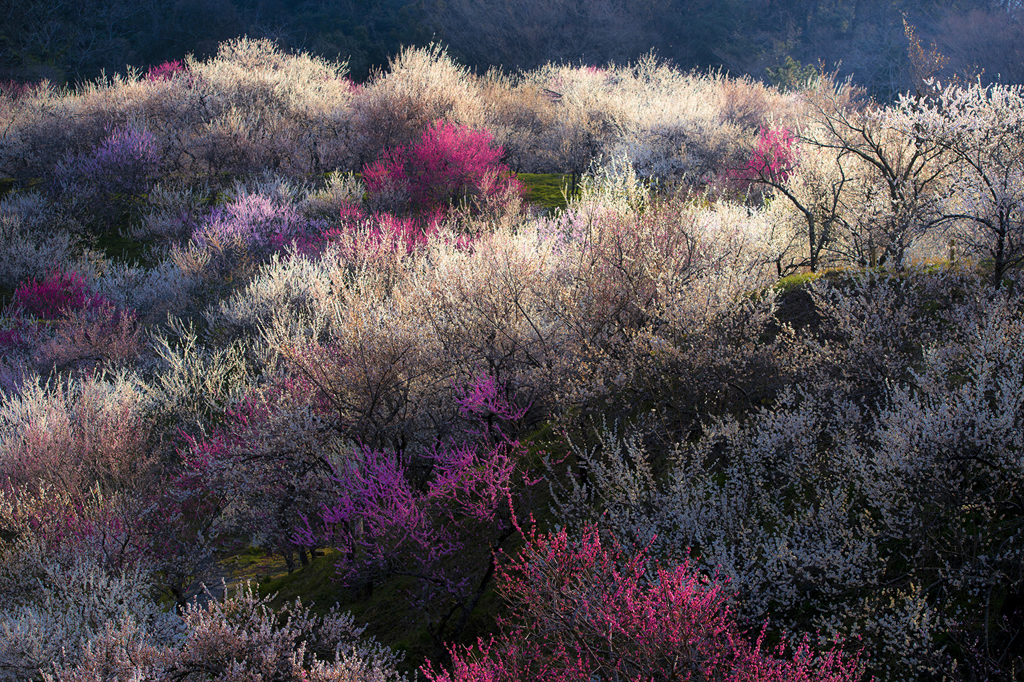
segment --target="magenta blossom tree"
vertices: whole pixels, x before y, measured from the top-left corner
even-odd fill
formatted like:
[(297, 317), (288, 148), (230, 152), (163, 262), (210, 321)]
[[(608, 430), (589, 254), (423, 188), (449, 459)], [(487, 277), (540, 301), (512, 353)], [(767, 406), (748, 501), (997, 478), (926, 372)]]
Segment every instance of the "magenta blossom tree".
[(145, 76), (146, 81), (166, 81), (173, 80), (177, 75), (186, 73), (186, 69), (182, 62), (178, 60), (166, 61), (158, 65), (150, 66)]
[(21, 283), (14, 293), (13, 302), (15, 306), (36, 317), (46, 320), (54, 320), (73, 312), (96, 308), (108, 303), (105, 298), (92, 292), (80, 273), (72, 271), (66, 272), (57, 268), (45, 280), (39, 281), (32, 279)]
[(775, 129), (766, 127), (760, 130), (745, 167), (729, 171), (728, 177), (740, 185), (744, 189), (755, 183), (763, 183), (776, 184), (785, 183), (796, 166), (796, 157), (795, 138), (790, 130), (783, 128)]
[(407, 146), (401, 146), (385, 151), (380, 158), (363, 169), (363, 175), (371, 197), (371, 203), (376, 202), (386, 208), (410, 210), (423, 214), (465, 202), (471, 210), (479, 212), (501, 208), (513, 198), (522, 195), (523, 187), (512, 172), (501, 161), (505, 150), (499, 146), (492, 146), (493, 137), (486, 131), (479, 131), (438, 120), (424, 132), (417, 143)]

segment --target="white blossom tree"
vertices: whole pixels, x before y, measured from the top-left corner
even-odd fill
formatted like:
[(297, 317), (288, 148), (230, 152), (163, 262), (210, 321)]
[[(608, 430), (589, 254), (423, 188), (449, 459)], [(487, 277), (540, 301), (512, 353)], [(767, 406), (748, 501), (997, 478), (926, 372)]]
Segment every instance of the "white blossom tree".
[(934, 97), (921, 100), (906, 97), (899, 102), (896, 111), (901, 115), (899, 129), (919, 145), (939, 150), (951, 159), (950, 177), (942, 197), (942, 220), (950, 224), (951, 235), (968, 249), (992, 260), (992, 284), (998, 288), (1008, 270), (1024, 261), (1024, 90), (1019, 86), (996, 85), (985, 87), (976, 84), (966, 88), (956, 85), (948, 86)]

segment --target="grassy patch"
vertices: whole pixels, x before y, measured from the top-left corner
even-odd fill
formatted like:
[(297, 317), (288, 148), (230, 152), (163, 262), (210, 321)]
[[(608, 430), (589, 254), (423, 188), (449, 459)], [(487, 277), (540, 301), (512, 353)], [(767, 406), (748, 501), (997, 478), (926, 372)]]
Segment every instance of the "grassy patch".
[[(408, 597), (418, 586), (413, 578), (400, 576), (375, 584), (371, 590), (347, 587), (335, 579), (335, 567), (339, 553), (329, 549), (305, 567), (288, 574), (280, 575), (260, 583), (259, 590), (261, 594), (277, 593), (273, 604), (278, 607), (299, 597), (315, 613), (322, 614), (337, 604), (340, 610), (351, 612), (357, 624), (367, 626), (366, 634), (375, 637), (384, 644), (406, 655), (399, 669), (413, 672), (428, 659), (437, 657), (434, 644), (425, 626), (411, 625), (421, 621), (418, 606)], [(473, 629), (478, 634), (489, 631), (486, 627)]]
[(259, 588), (261, 594), (277, 593), (276, 603), (281, 604), (299, 597), (317, 613), (323, 613), (336, 603), (348, 603), (352, 602), (350, 590), (335, 580), (335, 564), (337, 560), (337, 552), (330, 550), (318, 552), (324, 556), (318, 556), (307, 566), (289, 573), (284, 570), (283, 560), (278, 571), (268, 576), (265, 572), (261, 577)]
[(0, 314), (11, 304), (16, 289), (0, 286)]
[(565, 174), (544, 174), (520, 173), (516, 176), (526, 187), (526, 201), (546, 209), (550, 212), (556, 209), (563, 209), (567, 206), (565, 198), (568, 193), (568, 188), (571, 183), (571, 175)]
[(45, 181), (43, 178), (33, 178), (26, 180), (20, 180), (9, 178), (0, 178), (0, 199), (6, 198), (9, 194), (36, 189), (43, 185)]
[(113, 261), (118, 262), (136, 263), (143, 266), (151, 267), (155, 266), (158, 260), (153, 254), (153, 240), (139, 240), (123, 236), (118, 230), (112, 229), (104, 232), (96, 237), (94, 245)]
[(261, 548), (249, 547), (238, 553), (234, 553), (220, 560), (221, 564), (228, 575), (227, 581), (229, 586), (233, 586), (249, 581), (258, 583), (269, 580), (276, 576), (286, 575), (287, 569), (284, 560), (278, 555), (269, 554)]
[(817, 272), (808, 272), (790, 275), (781, 279), (773, 285), (775, 289), (784, 294), (794, 290), (803, 288), (811, 282), (821, 277), (823, 273)]

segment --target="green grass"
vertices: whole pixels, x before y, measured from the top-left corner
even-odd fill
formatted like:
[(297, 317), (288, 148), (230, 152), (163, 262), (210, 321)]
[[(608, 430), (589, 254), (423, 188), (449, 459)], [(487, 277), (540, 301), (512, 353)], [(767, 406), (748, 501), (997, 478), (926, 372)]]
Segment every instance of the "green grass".
[(566, 197), (571, 181), (571, 175), (565, 174), (544, 174), (520, 173), (516, 176), (526, 186), (527, 192), (525, 197), (527, 201), (550, 211), (566, 208)]
[[(262, 595), (277, 593), (275, 602), (284, 603), (301, 596), (304, 603), (317, 613), (323, 614), (336, 603), (351, 602), (351, 591), (343, 586), (335, 580), (335, 564), (337, 560), (337, 552), (330, 550), (318, 552), (323, 556), (318, 556), (307, 566), (290, 573), (282, 572), (269, 576), (263, 575), (259, 585), (259, 590)], [(270, 564), (264, 564), (264, 568), (270, 568)]]
[(8, 194), (36, 189), (43, 185), (46, 181), (42, 178), (32, 178), (22, 181), (9, 177), (7, 178), (0, 178), (0, 199), (5, 198)]
[(823, 274), (819, 272), (809, 272), (790, 275), (781, 279), (773, 285), (775, 289), (781, 293), (787, 293), (793, 290), (803, 288), (812, 281), (819, 279)]

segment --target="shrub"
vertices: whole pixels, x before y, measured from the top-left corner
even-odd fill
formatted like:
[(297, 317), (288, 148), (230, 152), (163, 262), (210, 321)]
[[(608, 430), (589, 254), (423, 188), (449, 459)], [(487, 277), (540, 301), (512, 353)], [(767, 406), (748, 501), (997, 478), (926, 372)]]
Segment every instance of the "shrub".
[(303, 53), (287, 54), (276, 47), (272, 40), (240, 38), (221, 43), (214, 58), (202, 61), (190, 57), (185, 61), (190, 78), (172, 81), (188, 88), (174, 104), (182, 113), (162, 121), (167, 138), (183, 140), (175, 150), (188, 170), (218, 181), (220, 172), (244, 177), (271, 168), (292, 177), (320, 174), (338, 168), (355, 169), (353, 144), (352, 87), (344, 77), (348, 64), (329, 61)]
[(205, 208), (210, 191), (205, 187), (179, 189), (165, 183), (158, 183), (152, 187), (147, 196), (147, 209), (139, 225), (130, 232), (131, 237), (142, 240), (152, 239), (162, 244), (179, 243), (188, 239), (199, 224), (201, 216), (206, 212)]
[[(108, 566), (104, 551), (116, 546), (116, 541), (106, 548), (79, 543), (64, 547), (41, 543), (38, 539), (26, 536), (0, 547), (0, 680), (14, 682), (39, 679), (41, 674), (72, 667), (90, 656), (90, 646), (116, 625), (131, 623), (152, 642), (172, 642), (180, 627), (180, 619), (162, 608), (153, 601), (151, 576), (142, 565), (130, 565), (120, 568)], [(0, 508), (8, 509), (0, 497)]]
[(139, 357), (142, 349), (140, 331), (134, 311), (120, 310), (107, 302), (90, 310), (69, 312), (66, 317), (56, 325), (53, 338), (37, 350), (34, 359), (45, 366), (52, 366), (58, 373), (70, 367), (91, 370), (98, 365), (109, 368), (123, 366)]
[(266, 257), (298, 240), (302, 243), (318, 236), (327, 228), (323, 220), (304, 218), (289, 201), (258, 193), (243, 192), (223, 206), (213, 209), (201, 222), (188, 244), (172, 246), (172, 260), (190, 278), (203, 283), (215, 299), (249, 277)]
[(476, 85), (476, 79), (467, 68), (456, 63), (439, 44), (432, 44), (423, 48), (405, 48), (391, 60), (387, 71), (373, 76), (353, 102), (355, 128), (359, 136), (359, 155), (364, 161), (378, 157), (384, 150), (413, 143), (434, 121), (447, 120), (456, 124), (478, 127), (482, 122), (483, 106)]
[(205, 217), (191, 239), (199, 245), (215, 248), (222, 245), (237, 245), (257, 253), (267, 250), (270, 246), (284, 246), (297, 236), (323, 228), (321, 223), (305, 218), (288, 202), (264, 194), (243, 192), (221, 207), (215, 208)]
[(260, 597), (250, 584), (246, 584), (221, 599), (209, 598), (205, 605), (191, 604), (183, 610), (181, 634), (176, 642), (155, 641), (144, 628), (129, 618), (114, 620), (83, 651), (78, 665), (57, 666), (54, 673), (43, 675), (46, 682), (86, 682), (109, 676), (146, 682), (173, 679), (185, 682), (273, 679), (286, 682), (400, 682), (406, 679), (394, 669), (400, 657), (370, 638), (361, 637), (364, 629), (354, 625), (352, 617), (332, 609), (324, 615), (315, 615), (298, 600), (277, 611), (269, 605), (274, 595)]
[(74, 261), (74, 239), (61, 223), (58, 213), (47, 199), (37, 191), (7, 195), (0, 203), (0, 287), (13, 289), (26, 280), (46, 277), (58, 267), (64, 267)]
[(11, 80), (0, 81), (0, 95), (16, 100), (29, 95), (39, 84), (31, 82), (22, 82)]
[(223, 420), (227, 407), (241, 399), (255, 382), (255, 378), (249, 356), (250, 343), (236, 341), (221, 347), (211, 347), (202, 342), (193, 326), (171, 317), (167, 326), (167, 335), (155, 336), (154, 349), (160, 360), (158, 373), (148, 389), (149, 396), (155, 401), (154, 410), (169, 432), (185, 429), (192, 432), (205, 423)]
[[(11, 347), (22, 347), (40, 365), (62, 371), (69, 368), (90, 370), (99, 365), (121, 364), (137, 358), (141, 351), (136, 312), (120, 309), (100, 294), (92, 293), (85, 280), (79, 273), (56, 270), (44, 282), (26, 281), (14, 292), (12, 310), (16, 316), (10, 329), (0, 332), (0, 344)], [(25, 313), (44, 322), (36, 322), (21, 316)]]
[(140, 321), (149, 323), (164, 322), (169, 314), (180, 315), (191, 301), (195, 280), (184, 272), (170, 259), (165, 259), (149, 267), (134, 264), (105, 261), (99, 265), (98, 272), (93, 273), (90, 282), (97, 295), (109, 301), (121, 311), (135, 311)]
[(98, 481), (106, 491), (134, 488), (151, 473), (154, 465), (148, 439), (152, 424), (145, 414), (147, 402), (142, 387), (136, 379), (127, 375), (105, 376), (98, 374), (81, 380), (54, 380), (49, 383), (29, 382), (18, 396), (4, 401), (0, 407), (0, 477), (13, 483), (33, 486), (52, 485), (61, 493), (76, 499), (85, 499)]
[(693, 561), (730, 578), (738, 613), (756, 623), (771, 617), (771, 628), (797, 638), (820, 631), (832, 636), (862, 635), (871, 673), (892, 680), (917, 680), (965, 665), (968, 646), (978, 655), (963, 679), (1006, 679), (1022, 655), (1016, 641), (1022, 585), (1018, 523), (1009, 516), (1023, 482), (1015, 454), (1021, 446), (1022, 390), (1019, 294), (989, 293), (980, 278), (955, 273), (895, 277), (863, 276), (838, 287), (819, 279), (812, 288), (818, 319), (817, 333), (786, 341), (798, 344), (799, 382), (759, 409), (706, 422), (702, 438), (678, 443), (666, 459), (647, 425), (627, 437), (606, 433), (592, 450), (576, 449), (583, 481), (563, 498), (559, 519), (576, 532), (594, 522), (632, 547), (646, 547), (664, 561), (680, 561), (681, 548), (694, 547)]

